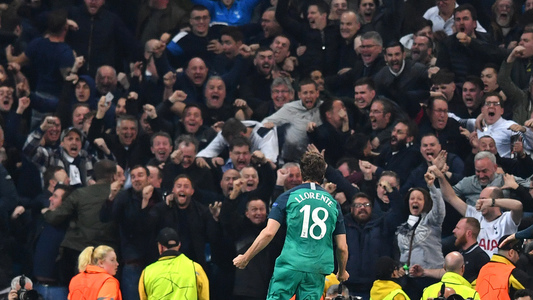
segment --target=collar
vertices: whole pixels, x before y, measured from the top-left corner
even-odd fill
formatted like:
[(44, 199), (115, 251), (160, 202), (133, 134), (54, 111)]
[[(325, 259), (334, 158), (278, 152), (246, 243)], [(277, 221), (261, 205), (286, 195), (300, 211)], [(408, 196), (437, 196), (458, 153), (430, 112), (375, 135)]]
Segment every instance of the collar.
[(490, 261), (493, 262), (503, 263), (504, 264), (514, 266), (514, 263), (513, 263), (508, 259), (505, 257), (499, 254), (493, 254), (493, 255)]
[(468, 254), (475, 250), (479, 246), (477, 242), (475, 242), (475, 243), (465, 250), (460, 250), (459, 252), (464, 255), (464, 254)]
[(405, 59), (403, 59), (402, 62), (402, 66), (399, 72), (395, 73), (397, 72), (392, 71), (392, 70), (389, 66), (389, 70), (392, 75), (396, 77), (398, 77), (402, 73), (404, 69), (406, 64), (405, 63)]

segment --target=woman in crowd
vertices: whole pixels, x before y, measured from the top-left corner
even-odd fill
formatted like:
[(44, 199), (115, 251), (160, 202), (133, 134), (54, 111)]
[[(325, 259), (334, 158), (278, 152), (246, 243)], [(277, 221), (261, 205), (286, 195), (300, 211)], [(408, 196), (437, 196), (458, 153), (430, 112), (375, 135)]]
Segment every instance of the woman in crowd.
[(102, 245), (97, 247), (88, 247), (83, 250), (79, 256), (78, 264), (79, 274), (73, 277), (70, 283), (68, 300), (86, 299), (101, 299), (122, 300), (118, 279), (112, 277), (116, 274), (118, 266), (117, 257), (114, 249), (108, 246)]
[[(397, 234), (398, 244), (400, 252), (400, 260), (406, 270), (411, 265), (418, 264), (426, 268), (441, 268), (444, 262), (442, 251), (441, 237), (442, 225), (445, 215), (445, 205), (440, 192), (434, 185), (435, 175), (429, 172), (424, 175), (430, 193), (421, 188), (414, 188), (408, 191), (406, 198), (409, 211), (409, 216), (407, 221), (398, 227)], [(417, 293), (430, 283), (426, 278), (411, 279), (407, 281), (409, 286), (405, 289), (411, 299), (418, 299), (422, 296)], [(410, 294), (415, 291), (415, 294)]]

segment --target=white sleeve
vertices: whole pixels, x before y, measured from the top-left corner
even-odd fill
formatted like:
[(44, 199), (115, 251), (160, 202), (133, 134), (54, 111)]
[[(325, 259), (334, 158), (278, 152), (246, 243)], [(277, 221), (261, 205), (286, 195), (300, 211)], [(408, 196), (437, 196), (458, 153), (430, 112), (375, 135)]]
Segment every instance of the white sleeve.
[(225, 149), (223, 148), (228, 146), (228, 145), (221, 133), (220, 131), (215, 138), (207, 145), (207, 147), (200, 151), (197, 155), (197, 157), (204, 157), (211, 158), (216, 157)]

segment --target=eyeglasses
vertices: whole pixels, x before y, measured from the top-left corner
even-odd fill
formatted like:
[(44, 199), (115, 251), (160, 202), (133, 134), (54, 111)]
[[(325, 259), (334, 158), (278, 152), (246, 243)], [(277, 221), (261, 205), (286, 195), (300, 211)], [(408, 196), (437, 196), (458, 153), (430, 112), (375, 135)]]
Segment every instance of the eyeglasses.
[(352, 207), (357, 208), (364, 208), (369, 207), (372, 205), (368, 202), (366, 203), (356, 203), (352, 204)]
[(485, 102), (485, 104), (484, 105), (488, 107), (496, 106), (500, 106), (500, 102)]

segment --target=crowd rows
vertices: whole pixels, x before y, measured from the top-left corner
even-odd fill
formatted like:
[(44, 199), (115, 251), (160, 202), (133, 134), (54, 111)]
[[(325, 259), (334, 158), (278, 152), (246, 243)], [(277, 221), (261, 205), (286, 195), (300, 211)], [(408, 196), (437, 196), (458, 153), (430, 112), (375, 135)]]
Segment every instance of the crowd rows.
[[(120, 265), (118, 276), (124, 300), (139, 299), (138, 283), (142, 270), (158, 257), (155, 239), (160, 229), (170, 226), (180, 232), (181, 251), (207, 271), (212, 299), (264, 299), (275, 260), (283, 244), (283, 233), (244, 270), (235, 270), (231, 259), (244, 252), (266, 224), (267, 212), (278, 195), (302, 183), (298, 160), (305, 151), (321, 151), (328, 165), (325, 186), (343, 207), (349, 250), (347, 286), (352, 294), (368, 299), (382, 255), (396, 259), (410, 274), (405, 290), (411, 298), (421, 298), (423, 288), (442, 276), (445, 255), (459, 249), (466, 263), (464, 277), (471, 283), (491, 256), (499, 256), (498, 240), (530, 225), (533, 208), (530, 178), (533, 174), (532, 64), (533, 60), (533, 1), (503, 0), (470, 1), (376, 0), (346, 1), (232, 0), (62, 1), (11, 1), (1, 5), (0, 105), (0, 284), (7, 286), (13, 276), (24, 272), (46, 291), (57, 287), (63, 299), (70, 279), (77, 273), (77, 256), (88, 246), (108, 245), (115, 249)], [(532, 275), (531, 256), (525, 251), (518, 265)], [(532, 287), (527, 276), (520, 287)]]

